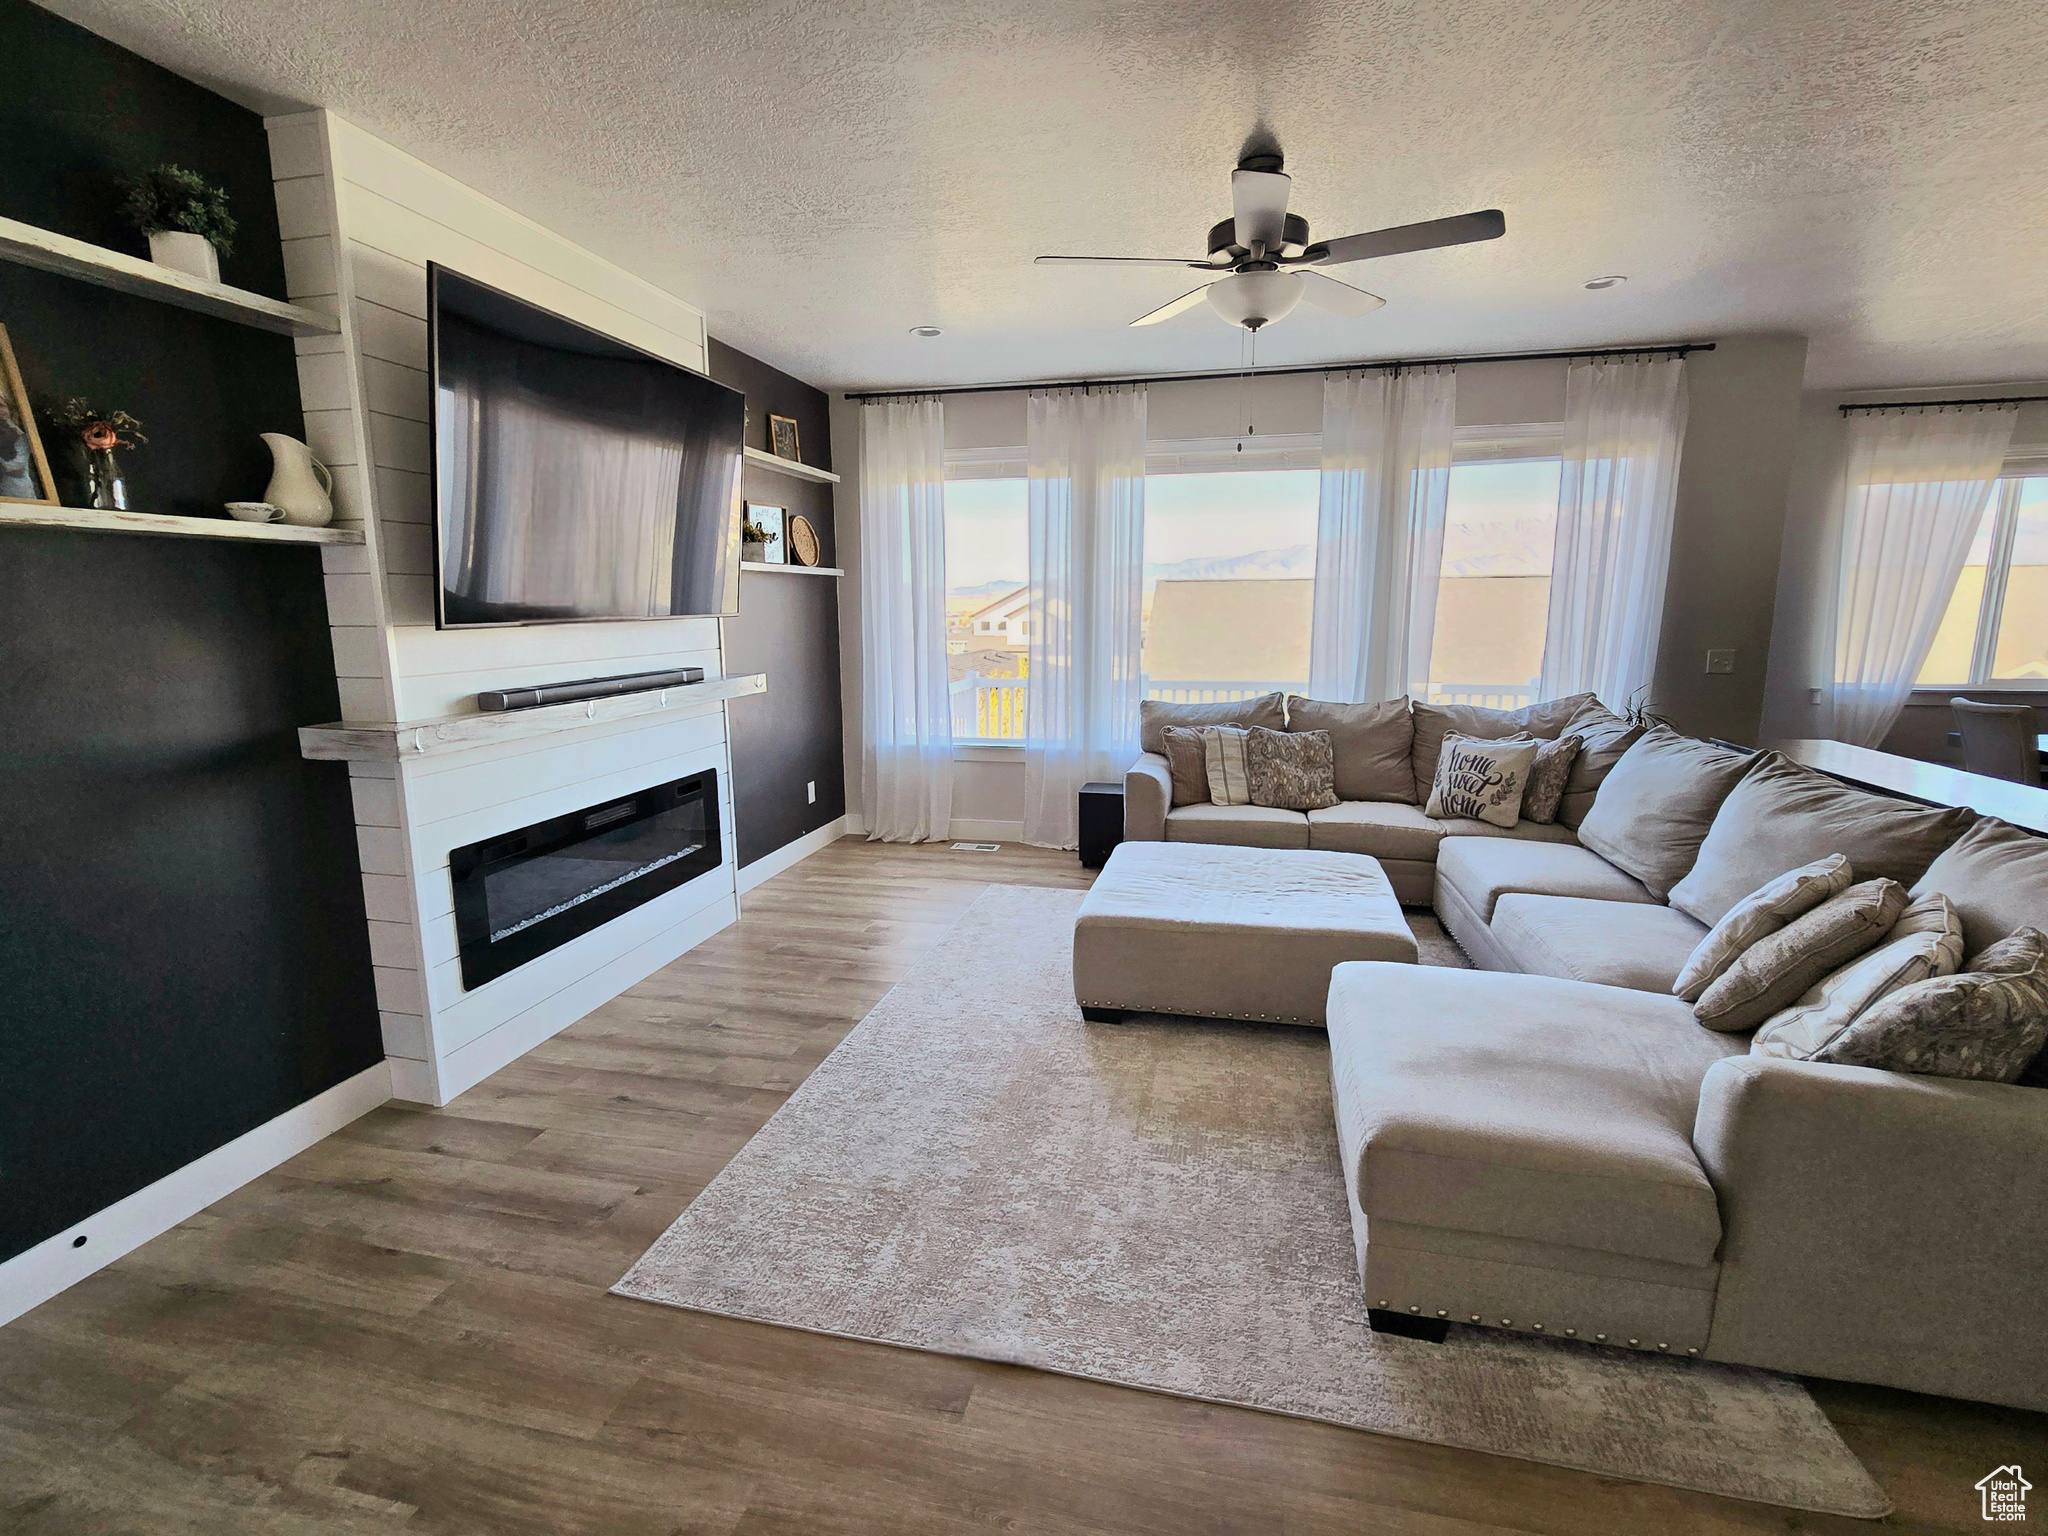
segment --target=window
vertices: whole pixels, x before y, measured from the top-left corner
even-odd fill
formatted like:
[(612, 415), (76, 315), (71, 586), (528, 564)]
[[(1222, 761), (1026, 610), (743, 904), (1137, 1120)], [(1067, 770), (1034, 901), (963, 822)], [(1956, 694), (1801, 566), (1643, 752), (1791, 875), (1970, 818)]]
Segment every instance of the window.
[(2011, 473), (1994, 483), (1964, 567), (1916, 685), (1924, 687), (1979, 687), (1993, 683), (2039, 683), (2048, 679), (2048, 468), (2034, 473)]
[(1024, 737), (1024, 681), (1028, 667), (1025, 615), (1029, 565), (1027, 481), (1021, 477), (949, 480), (945, 489), (948, 653), (953, 735), (956, 741), (1016, 742)]
[(1153, 473), (1147, 477), (1146, 498), (1143, 670), (1147, 697), (1182, 702), (1230, 700), (1277, 690), (1304, 691), (1307, 686), (1320, 476), (1314, 469), (1261, 467), (1241, 470)]
[(1560, 463), (1557, 456), (1538, 454), (1525, 444), (1460, 445), (1459, 461), (1451, 472), (1442, 566), (1431, 657), (1429, 697), (1433, 703), (1468, 703), (1513, 709), (1537, 700), (1547, 631), (1549, 591), (1556, 532)]

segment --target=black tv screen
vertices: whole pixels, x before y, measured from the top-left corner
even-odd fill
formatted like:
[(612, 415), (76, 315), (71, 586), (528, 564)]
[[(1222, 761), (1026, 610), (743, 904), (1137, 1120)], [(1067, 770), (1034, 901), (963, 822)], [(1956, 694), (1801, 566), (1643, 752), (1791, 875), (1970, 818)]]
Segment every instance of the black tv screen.
[(428, 267), (438, 624), (445, 628), (728, 614), (737, 612), (745, 396), (705, 377), (435, 264)]

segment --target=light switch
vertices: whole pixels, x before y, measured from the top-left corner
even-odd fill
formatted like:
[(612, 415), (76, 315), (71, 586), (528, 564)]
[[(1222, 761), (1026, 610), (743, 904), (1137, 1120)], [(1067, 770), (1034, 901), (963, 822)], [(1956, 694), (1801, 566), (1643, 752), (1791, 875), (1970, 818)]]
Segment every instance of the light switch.
[(1736, 648), (1721, 648), (1706, 651), (1706, 673), (1711, 674), (1731, 674), (1736, 671)]
[(816, 790), (815, 781), (807, 781), (807, 803), (815, 804), (816, 799)]

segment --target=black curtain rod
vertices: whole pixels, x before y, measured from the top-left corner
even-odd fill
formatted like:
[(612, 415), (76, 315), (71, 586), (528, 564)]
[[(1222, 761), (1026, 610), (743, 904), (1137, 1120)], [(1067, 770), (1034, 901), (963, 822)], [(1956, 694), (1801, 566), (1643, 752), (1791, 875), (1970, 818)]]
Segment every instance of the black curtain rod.
[(2029, 395), (2025, 396), (1971, 398), (1964, 399), (1891, 401), (1842, 404), (1837, 408), (1844, 413), (1873, 410), (1920, 408), (1947, 406), (1980, 406), (2048, 402), (2048, 395)]
[(1385, 369), (1399, 370), (1426, 366), (1633, 356), (1670, 354), (1682, 357), (1690, 353), (1715, 350), (1716, 343), (1689, 342), (1659, 346), (1634, 346), (1338, 363), (1281, 368), (1068, 380), (1048, 380), (942, 388), (848, 392), (844, 398), (858, 402), (876, 400), (1059, 388), (1090, 388), (1100, 386), (1238, 379), (1248, 376), (1257, 379), (1282, 376)]

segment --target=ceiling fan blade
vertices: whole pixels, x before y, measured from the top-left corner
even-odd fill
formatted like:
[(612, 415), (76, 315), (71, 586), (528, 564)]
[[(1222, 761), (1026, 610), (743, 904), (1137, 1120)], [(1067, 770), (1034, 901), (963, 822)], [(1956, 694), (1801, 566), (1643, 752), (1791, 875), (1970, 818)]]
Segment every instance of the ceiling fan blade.
[(1329, 265), (1494, 239), (1505, 234), (1504, 215), (1498, 210), (1485, 210), (1463, 215), (1363, 233), (1311, 245), (1299, 260), (1304, 264)]
[(1249, 250), (1257, 245), (1276, 253), (1283, 242), (1287, 205), (1292, 179), (1282, 172), (1240, 170), (1232, 172), (1232, 193), (1236, 244)]
[(1298, 274), (1304, 281), (1303, 298), (1320, 307), (1346, 317), (1359, 317), (1384, 306), (1386, 301), (1380, 297), (1315, 271), (1304, 271)]
[(1036, 264), (1047, 265), (1096, 264), (1132, 265), (1168, 265), (1185, 267), (1206, 268), (1211, 264), (1178, 258), (1141, 258), (1102, 256), (1076, 256), (1042, 255), (1034, 258)]
[(1129, 323), (1132, 327), (1153, 325), (1175, 317), (1202, 302), (1206, 297), (1210, 285), (1206, 283)]

